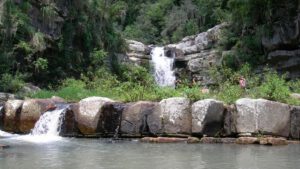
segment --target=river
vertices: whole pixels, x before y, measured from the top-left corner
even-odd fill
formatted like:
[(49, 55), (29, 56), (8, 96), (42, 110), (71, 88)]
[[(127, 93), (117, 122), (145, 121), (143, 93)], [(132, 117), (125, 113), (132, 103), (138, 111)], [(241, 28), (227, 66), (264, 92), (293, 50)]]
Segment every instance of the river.
[(45, 169), (157, 169), (250, 169), (297, 169), (300, 165), (300, 145), (277, 146), (277, 147), (253, 145), (245, 146), (246, 145), (208, 144), (187, 144), (183, 143), (173, 144), (157, 144), (141, 143), (137, 140), (112, 142), (108, 139), (90, 139), (62, 138), (61, 140), (45, 143), (39, 143), (27, 141), (23, 139), (9, 138), (1, 138), (0, 143), (10, 145), (11, 147), (0, 151), (0, 169), (36, 169), (40, 168)]

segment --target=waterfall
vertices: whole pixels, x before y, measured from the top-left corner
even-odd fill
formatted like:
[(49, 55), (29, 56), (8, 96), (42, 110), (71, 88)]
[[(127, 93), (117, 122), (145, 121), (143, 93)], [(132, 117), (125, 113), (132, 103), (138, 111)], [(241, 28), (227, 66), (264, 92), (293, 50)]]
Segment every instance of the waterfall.
[(22, 136), (18, 135), (13, 135), (16, 137), (12, 137), (12, 139), (30, 142), (37, 143), (47, 143), (57, 141), (61, 141), (63, 138), (59, 136), (61, 128), (62, 123), (66, 112), (69, 107), (70, 106), (63, 105), (61, 106), (60, 106), (55, 110), (45, 112), (39, 119), (36, 123), (30, 134)]
[(174, 60), (176, 58), (172, 57), (169, 57), (165, 56), (165, 54), (164, 47), (156, 47), (151, 51), (152, 63), (154, 67), (154, 75), (156, 83), (160, 86), (164, 86), (175, 87), (175, 83), (176, 79), (175, 74), (173, 70)]
[(67, 107), (63, 107), (65, 108), (60, 108), (56, 110), (45, 112), (39, 119), (36, 123), (33, 130), (32, 129), (31, 135), (35, 136), (36, 135), (42, 135), (55, 136), (59, 136), (60, 130), (60, 129)]

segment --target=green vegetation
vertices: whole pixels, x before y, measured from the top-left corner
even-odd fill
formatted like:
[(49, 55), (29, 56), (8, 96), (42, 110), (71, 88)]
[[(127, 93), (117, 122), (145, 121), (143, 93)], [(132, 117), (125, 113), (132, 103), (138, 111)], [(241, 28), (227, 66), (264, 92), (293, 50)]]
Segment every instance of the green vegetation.
[[(215, 98), (230, 103), (241, 97), (263, 98), (295, 104), (299, 104), (289, 96), (291, 92), (300, 92), (300, 81), (286, 82), (285, 77), (267, 69), (264, 76), (251, 73), (255, 66), (265, 62), (265, 53), (261, 43), (263, 37), (273, 33), (272, 26), (282, 24), (287, 21), (292, 21), (297, 14), (299, 4), (298, 0), (288, 0), (283, 3), (279, 0), (123, 0), (90, 0), (86, 1), (78, 0), (67, 1), (61, 0), (20, 1), (12, 0), (2, 0), (0, 4), (0, 91), (17, 93), (27, 81), (45, 89), (30, 97), (46, 98), (55, 95), (60, 96), (70, 101), (80, 100), (85, 97), (97, 95), (124, 101), (155, 100), (176, 96), (181, 96), (197, 100), (205, 98)], [(124, 38), (138, 40), (148, 44), (163, 44), (176, 42), (186, 36), (198, 33), (223, 22), (229, 25), (222, 33), (222, 38), (218, 45), (220, 51), (231, 51), (224, 58), (224, 67), (212, 71), (212, 76), (218, 84), (211, 86), (209, 94), (201, 93), (201, 87), (187, 83), (178, 85), (176, 89), (156, 87), (152, 77), (145, 68), (119, 64), (116, 53), (123, 53), (126, 48)], [(238, 83), (239, 76), (245, 77), (247, 84), (246, 89), (242, 89)]]

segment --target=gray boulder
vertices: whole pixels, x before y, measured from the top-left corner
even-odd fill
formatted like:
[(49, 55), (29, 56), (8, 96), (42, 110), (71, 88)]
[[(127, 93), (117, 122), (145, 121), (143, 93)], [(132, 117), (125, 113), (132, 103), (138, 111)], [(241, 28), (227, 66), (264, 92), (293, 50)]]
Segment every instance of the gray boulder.
[(214, 136), (219, 133), (222, 130), (223, 126), (223, 119), (224, 107), (223, 102), (211, 99), (205, 99), (207, 100), (202, 100), (194, 103), (192, 106), (192, 111), (191, 109), (192, 115), (192, 133), (195, 134), (202, 134), (210, 136)]
[(155, 113), (161, 117), (162, 129), (161, 131), (164, 133), (171, 134), (191, 134), (192, 122), (192, 118), (190, 110), (190, 100), (186, 98), (176, 97), (174, 98), (170, 98), (162, 100), (157, 107), (155, 111)]
[(289, 136), (290, 124), (290, 109), (288, 105), (281, 103), (271, 101), (262, 99), (247, 99), (243, 98), (245, 99), (240, 99), (236, 101), (237, 112), (237, 116), (236, 125), (237, 133), (258, 133), (260, 132), (264, 134), (271, 134), (271, 135), (287, 137)]
[(140, 136), (144, 134), (157, 134), (161, 126), (160, 116), (154, 113), (154, 110), (158, 103), (153, 102), (139, 101), (141, 102), (134, 103), (126, 107), (123, 112), (121, 126), (121, 133), (122, 135), (131, 136)]
[(81, 133), (85, 135), (91, 135), (96, 134), (100, 115), (101, 113), (101, 109), (102, 107), (105, 103), (114, 102), (114, 101), (108, 98), (100, 97), (90, 97), (84, 99), (79, 102), (77, 110), (73, 110), (75, 111), (75, 118), (78, 125), (78, 127)]

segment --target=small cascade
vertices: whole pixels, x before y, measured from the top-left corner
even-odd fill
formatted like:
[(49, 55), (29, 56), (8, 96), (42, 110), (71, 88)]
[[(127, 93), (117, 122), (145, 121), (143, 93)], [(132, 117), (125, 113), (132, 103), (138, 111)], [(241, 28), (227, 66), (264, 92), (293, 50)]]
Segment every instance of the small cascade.
[(172, 57), (169, 57), (165, 56), (165, 54), (164, 47), (156, 47), (151, 51), (152, 63), (154, 67), (154, 74), (156, 83), (160, 86), (164, 86), (163, 87), (167, 86), (171, 87), (175, 87), (175, 83), (176, 79), (175, 74), (173, 70), (174, 60), (176, 58)]
[(63, 108), (59, 108), (55, 110), (51, 111), (45, 112), (36, 123), (33, 130), (32, 129), (31, 135), (36, 136), (40, 135), (55, 136), (59, 136), (60, 131), (62, 122), (68, 107), (64, 106)]

